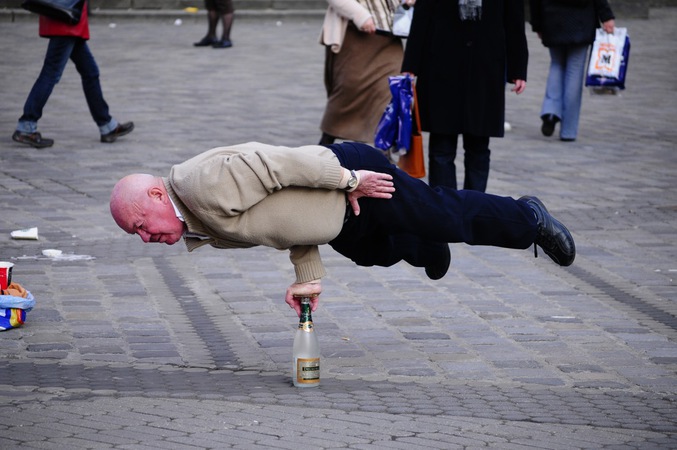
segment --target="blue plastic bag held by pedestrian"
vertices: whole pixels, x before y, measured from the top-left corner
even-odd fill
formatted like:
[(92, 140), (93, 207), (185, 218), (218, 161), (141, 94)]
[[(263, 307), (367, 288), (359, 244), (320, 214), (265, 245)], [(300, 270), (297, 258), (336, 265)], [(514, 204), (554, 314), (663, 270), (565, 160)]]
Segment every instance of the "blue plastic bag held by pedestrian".
[(399, 102), (398, 129), (395, 153), (401, 155), (405, 154), (410, 150), (412, 135), (412, 104), (413, 100), (412, 81), (410, 76), (406, 75), (398, 84), (399, 92)]
[(385, 151), (389, 150), (393, 145), (397, 128), (397, 115), (395, 102), (391, 100), (387, 106), (377, 126), (375, 136), (375, 147)]
[(390, 150), (394, 154), (405, 154), (409, 149), (411, 140), (412, 124), (411, 108), (413, 96), (412, 85), (412, 79), (410, 75), (389, 76), (389, 85), (392, 97), (391, 101), (387, 106), (377, 126), (375, 134), (375, 146), (380, 149), (386, 151)]

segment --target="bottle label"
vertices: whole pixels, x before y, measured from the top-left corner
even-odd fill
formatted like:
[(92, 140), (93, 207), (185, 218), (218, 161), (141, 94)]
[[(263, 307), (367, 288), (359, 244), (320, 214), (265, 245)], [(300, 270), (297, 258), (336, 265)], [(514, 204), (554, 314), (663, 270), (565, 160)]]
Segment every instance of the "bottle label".
[(300, 322), (297, 328), (306, 332), (312, 332), (313, 330), (313, 322), (311, 321), (308, 321), (304, 322)]
[(301, 384), (310, 384), (319, 383), (320, 379), (320, 358), (297, 358), (297, 382)]

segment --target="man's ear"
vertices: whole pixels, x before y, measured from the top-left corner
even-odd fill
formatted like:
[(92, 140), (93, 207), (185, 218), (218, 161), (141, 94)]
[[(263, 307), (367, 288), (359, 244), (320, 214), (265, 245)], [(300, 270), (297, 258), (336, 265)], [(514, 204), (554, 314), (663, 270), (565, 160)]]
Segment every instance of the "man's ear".
[(152, 186), (148, 191), (148, 196), (153, 200), (158, 200), (164, 203), (167, 199), (167, 195), (165, 191), (159, 187), (157, 186)]

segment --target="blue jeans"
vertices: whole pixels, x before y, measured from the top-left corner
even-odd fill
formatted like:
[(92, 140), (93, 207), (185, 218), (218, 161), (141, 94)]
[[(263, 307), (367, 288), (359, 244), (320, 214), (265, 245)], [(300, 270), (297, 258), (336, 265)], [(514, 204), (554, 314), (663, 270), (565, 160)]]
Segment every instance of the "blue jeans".
[(545, 95), (542, 106), (541, 115), (552, 114), (561, 119), (560, 138), (573, 139), (577, 137), (581, 107), (583, 83), (586, 66), (588, 45), (570, 45), (549, 48), (551, 60)]
[[(429, 150), (429, 182), (432, 187), (445, 186), (453, 189), (457, 189), (456, 169), (454, 160), (457, 152), (458, 135), (446, 135), (434, 133), (430, 133)], [(463, 189), (485, 192), (488, 180), (490, 163), (489, 137), (480, 137), (467, 134), (463, 134), (464, 162), (464, 184)]]
[(365, 144), (348, 142), (326, 146), (334, 152), (343, 167), (356, 170), (363, 169), (386, 173), (393, 176), (395, 190), (392, 199), (360, 198), (361, 215), (355, 216), (350, 209), (340, 234), (328, 244), (341, 254), (362, 266), (389, 266), (403, 260), (414, 266), (423, 267), (440, 261), (442, 243), (465, 243), (471, 245), (485, 245), (524, 250), (534, 243), (537, 230), (537, 221), (533, 211), (526, 202), (470, 190), (457, 190), (446, 187), (433, 188), (421, 180), (413, 178), (389, 162), (383, 153)]
[(42, 70), (33, 86), (25, 103), (23, 114), (18, 122), (17, 130), (21, 132), (32, 133), (37, 130), (37, 122), (42, 116), (44, 108), (55, 86), (60, 80), (69, 58), (73, 61), (81, 77), (83, 89), (90, 112), (101, 133), (106, 134), (114, 130), (118, 124), (116, 120), (111, 117), (108, 106), (103, 97), (99, 77), (99, 70), (95, 60), (88, 47), (86, 40), (75, 37), (63, 37), (59, 36), (50, 38)]

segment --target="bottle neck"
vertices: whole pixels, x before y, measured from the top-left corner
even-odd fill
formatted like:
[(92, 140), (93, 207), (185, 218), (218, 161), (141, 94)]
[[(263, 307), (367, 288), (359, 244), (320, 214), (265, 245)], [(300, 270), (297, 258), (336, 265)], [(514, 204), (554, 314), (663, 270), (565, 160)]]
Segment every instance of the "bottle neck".
[(310, 304), (308, 298), (303, 298), (301, 302), (301, 312), (300, 317), (299, 324), (298, 328), (307, 331), (312, 331), (313, 325)]

